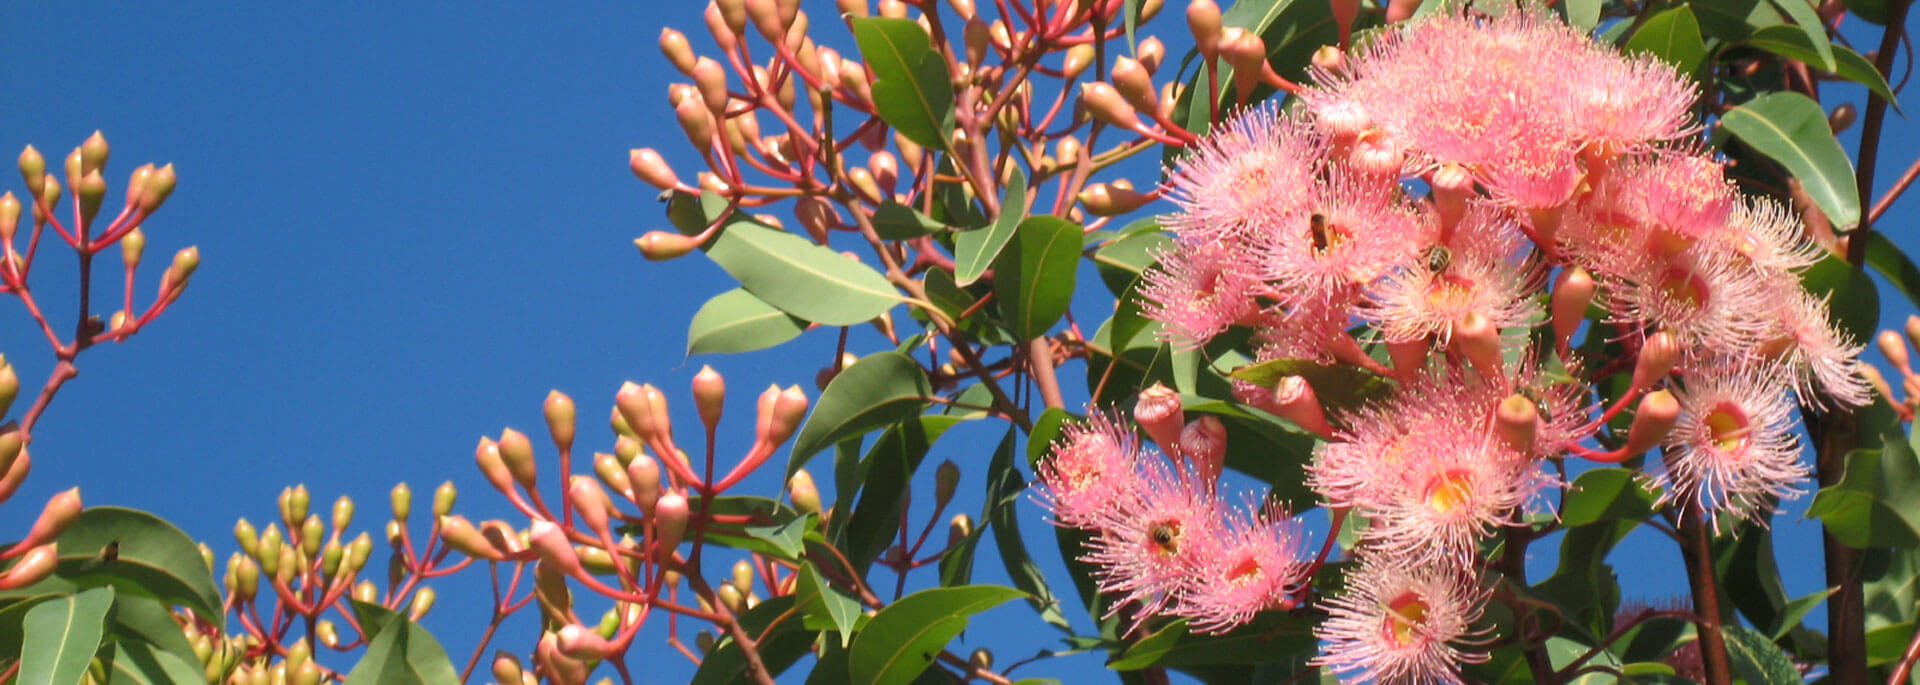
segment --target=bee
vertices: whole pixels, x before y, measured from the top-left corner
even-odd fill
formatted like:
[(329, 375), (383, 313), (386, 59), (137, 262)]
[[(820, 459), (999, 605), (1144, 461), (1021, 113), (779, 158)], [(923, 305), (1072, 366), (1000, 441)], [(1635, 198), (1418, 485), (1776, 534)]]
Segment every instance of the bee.
[(1435, 245), (1425, 248), (1422, 252), (1422, 258), (1430, 272), (1437, 274), (1445, 272), (1450, 266), (1452, 262), (1451, 250), (1443, 245)]
[(117, 560), (119, 552), (119, 542), (115, 540), (109, 542), (101, 551), (99, 555), (99, 559), (101, 563), (111, 563)]
[(1316, 212), (1310, 215), (1310, 234), (1314, 252), (1324, 252), (1332, 245), (1333, 237), (1330, 230), (1328, 217), (1322, 213)]
[(1170, 555), (1178, 552), (1179, 527), (1173, 522), (1160, 522), (1154, 524), (1148, 531), (1148, 537), (1157, 550), (1162, 554)]

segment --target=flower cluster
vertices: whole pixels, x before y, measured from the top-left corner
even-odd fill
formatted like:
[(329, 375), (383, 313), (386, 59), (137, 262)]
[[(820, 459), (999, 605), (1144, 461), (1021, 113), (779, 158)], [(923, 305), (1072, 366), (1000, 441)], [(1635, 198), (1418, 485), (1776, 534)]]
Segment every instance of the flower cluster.
[[(1309, 469), (1308, 483), (1334, 511), (1366, 520), (1343, 593), (1324, 601), (1319, 663), (1353, 679), (1453, 682), (1472, 650), (1487, 584), (1480, 576), (1485, 543), (1561, 482), (1542, 466), (1571, 456), (1640, 468), (1673, 511), (1705, 522), (1762, 518), (1806, 476), (1792, 431), (1794, 400), (1815, 410), (1866, 403), (1871, 396), (1854, 343), (1829, 322), (1824, 300), (1802, 289), (1798, 273), (1824, 257), (1785, 207), (1737, 193), (1721, 160), (1698, 146), (1692, 82), (1652, 58), (1627, 58), (1537, 11), (1513, 10), (1495, 18), (1443, 13), (1387, 31), (1350, 53), (1316, 58), (1315, 84), (1301, 89), (1297, 111), (1252, 108), (1215, 127), (1172, 172), (1164, 192), (1179, 208), (1163, 222), (1177, 238), (1140, 290), (1165, 340), (1178, 347), (1203, 347), (1231, 328), (1251, 330), (1256, 362), (1377, 377), (1382, 391), (1342, 404), (1317, 399), (1353, 393), (1284, 374), (1273, 386), (1236, 380), (1235, 398), (1322, 436)], [(1098, 564), (1103, 587), (1143, 613), (1206, 617), (1205, 628), (1228, 629), (1260, 610), (1291, 607), (1303, 591), (1234, 594), (1231, 608), (1197, 598), (1226, 576), (1206, 565), (1271, 517), (1222, 518), (1212, 468), (1144, 412), (1135, 420), (1180, 466), (1146, 466), (1131, 432), (1102, 417), (1062, 439), (1041, 474), (1058, 522), (1097, 531), (1087, 559)], [(1318, 566), (1261, 558), (1261, 568)]]

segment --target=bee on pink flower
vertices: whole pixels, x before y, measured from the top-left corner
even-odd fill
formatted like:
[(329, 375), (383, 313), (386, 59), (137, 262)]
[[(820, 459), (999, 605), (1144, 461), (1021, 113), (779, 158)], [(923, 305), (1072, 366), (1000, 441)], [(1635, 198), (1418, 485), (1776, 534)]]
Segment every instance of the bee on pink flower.
[(1266, 232), (1286, 223), (1313, 200), (1313, 183), (1325, 154), (1325, 145), (1310, 129), (1269, 105), (1245, 111), (1218, 126), (1195, 146), (1173, 171), (1168, 184), (1168, 196), (1180, 210), (1162, 218), (1163, 225), (1186, 241), (1204, 243), (1250, 232)]
[(1420, 564), (1387, 555), (1366, 555), (1358, 567), (1348, 571), (1345, 591), (1320, 604), (1330, 615), (1314, 632), (1324, 642), (1320, 654), (1310, 663), (1335, 670), (1343, 683), (1368, 681), (1387, 683), (1458, 683), (1460, 664), (1483, 662), (1487, 657), (1470, 649), (1483, 635), (1472, 626), (1481, 615), (1488, 593), (1468, 573), (1444, 565)]
[(1119, 424), (1110, 416), (1095, 411), (1085, 423), (1069, 424), (1053, 445), (1048, 456), (1036, 467), (1041, 501), (1052, 513), (1056, 524), (1074, 527), (1089, 527), (1104, 513), (1135, 497), (1143, 487), (1136, 464), (1139, 460), (1140, 447), (1137, 435)]
[(1210, 481), (1189, 470), (1176, 470), (1160, 459), (1142, 459), (1139, 489), (1130, 497), (1111, 504), (1081, 526), (1096, 531), (1083, 560), (1094, 565), (1099, 592), (1118, 595), (1109, 615), (1137, 601), (1144, 615), (1162, 614), (1178, 603), (1204, 561), (1217, 558), (1224, 539), (1219, 503)]
[(1740, 369), (1728, 364), (1703, 364), (1688, 370), (1685, 387), (1675, 392), (1683, 412), (1667, 439), (1666, 470), (1655, 479), (1664, 489), (1659, 504), (1675, 503), (1684, 510), (1697, 510), (1715, 523), (1721, 515), (1763, 522), (1777, 499), (1797, 497), (1802, 492), (1794, 485), (1809, 475), (1799, 458), (1797, 440), (1792, 432), (1794, 404), (1785, 387), (1776, 381), (1781, 372), (1763, 364)]
[(1229, 512), (1218, 544), (1204, 547), (1212, 555), (1197, 562), (1196, 570), (1173, 613), (1191, 619), (1190, 626), (1195, 632), (1215, 634), (1225, 632), (1246, 623), (1261, 611), (1283, 607), (1306, 581), (1307, 564), (1300, 559), (1301, 534), (1298, 526), (1284, 510), (1276, 505), (1256, 508), (1250, 504), (1247, 512)]
[(1510, 218), (1485, 203), (1473, 203), (1455, 229), (1450, 243), (1427, 248), (1409, 264), (1400, 267), (1367, 289), (1368, 307), (1357, 312), (1392, 342), (1404, 342), (1437, 335), (1443, 340), (1450, 338), (1453, 326), (1469, 314), (1480, 314), (1500, 330), (1523, 324), (1540, 315), (1539, 305), (1527, 294), (1541, 276), (1534, 262), (1518, 255), (1523, 245)]
[(1163, 323), (1163, 337), (1178, 348), (1199, 347), (1231, 326), (1257, 314), (1261, 306), (1255, 297), (1267, 288), (1254, 276), (1253, 253), (1236, 239), (1229, 238), (1207, 243), (1183, 243), (1173, 251), (1162, 255), (1158, 266), (1147, 271), (1140, 289), (1147, 317)]
[(1283, 231), (1266, 235), (1255, 245), (1264, 247), (1265, 276), (1287, 290), (1308, 298), (1347, 301), (1355, 291), (1385, 275), (1391, 267), (1407, 260), (1413, 252), (1413, 240), (1426, 231), (1422, 217), (1399, 198), (1399, 186), (1390, 179), (1364, 176), (1336, 165), (1325, 180), (1317, 184), (1316, 201), (1309, 213), (1295, 216)]

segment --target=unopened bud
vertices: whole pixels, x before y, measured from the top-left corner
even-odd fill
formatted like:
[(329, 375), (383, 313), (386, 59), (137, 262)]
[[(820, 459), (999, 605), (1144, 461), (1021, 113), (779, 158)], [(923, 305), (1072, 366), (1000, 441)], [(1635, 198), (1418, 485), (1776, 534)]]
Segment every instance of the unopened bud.
[(431, 587), (422, 586), (417, 589), (410, 605), (409, 614), (410, 619), (417, 622), (423, 619), (433, 606), (438, 595)]
[(234, 529), (234, 536), (239, 548), (249, 555), (256, 555), (259, 538), (256, 528), (246, 518), (240, 518), (236, 523)]
[(1196, 48), (1202, 56), (1210, 60), (1216, 57), (1220, 51), (1221, 21), (1221, 13), (1217, 4), (1211, 0), (1195, 0), (1189, 4), (1186, 16), (1189, 28), (1195, 41)]
[(718, 424), (721, 418), (725, 395), (725, 385), (723, 377), (709, 366), (703, 366), (700, 372), (696, 374), (692, 382), (692, 389), (697, 409), (703, 423), (709, 430), (713, 430)]
[(768, 443), (775, 446), (783, 444), (798, 427), (805, 416), (809, 405), (808, 399), (796, 384), (781, 391), (773, 405), (768, 426)]
[(598, 533), (608, 532), (610, 502), (606, 494), (597, 481), (589, 477), (576, 475), (569, 478), (567, 496), (589, 530)]
[(290, 532), (296, 526), (306, 519), (310, 509), (311, 497), (307, 488), (302, 482), (286, 492), (285, 508), (283, 513)]
[(655, 230), (647, 233), (636, 239), (634, 243), (644, 257), (651, 261), (665, 261), (683, 256), (699, 248), (700, 243), (693, 237), (673, 232)]
[(126, 205), (131, 208), (137, 208), (142, 205), (147, 186), (158, 168), (149, 163), (138, 167), (129, 174), (127, 185), (125, 189)]
[(666, 400), (663, 394), (651, 384), (636, 385), (626, 382), (616, 394), (616, 405), (627, 422), (644, 444), (661, 439), (671, 440), (671, 429)]
[(196, 247), (187, 247), (177, 252), (166, 275), (167, 282), (178, 284), (183, 284), (197, 268), (201, 257)]
[(23, 150), (18, 159), (18, 166), (27, 189), (32, 192), (44, 187), (45, 162), (44, 158), (39, 151), (31, 145), (27, 145)]
[(1857, 119), (1857, 110), (1852, 103), (1841, 103), (1831, 112), (1828, 118), (1830, 130), (1833, 134), (1839, 134), (1849, 128)]
[(992, 668), (993, 660), (991, 651), (985, 648), (978, 648), (971, 653), (968, 660), (969, 665), (975, 670), (983, 672), (988, 671)]
[(788, 482), (788, 496), (793, 507), (803, 515), (821, 512), (821, 504), (820, 495), (812, 478), (806, 470), (800, 469), (795, 472)]
[(238, 599), (243, 600), (250, 599), (256, 595), (261, 569), (251, 557), (242, 557), (231, 568), (228, 575), (229, 585)]
[(675, 107), (676, 116), (685, 134), (696, 149), (708, 150), (713, 141), (712, 137), (714, 123), (711, 112), (706, 106), (704, 92), (701, 98), (684, 98)]
[(502, 551), (491, 544), (466, 518), (456, 515), (439, 517), (440, 536), (455, 550), (470, 557), (497, 561), (504, 558)]
[(1597, 285), (1590, 273), (1578, 266), (1569, 266), (1561, 272), (1557, 279), (1551, 295), (1551, 316), (1553, 329), (1557, 343), (1563, 347), (1570, 345), (1571, 339), (1585, 319), (1588, 308), (1597, 289)]
[(1130, 189), (1104, 183), (1095, 183), (1087, 186), (1078, 196), (1080, 203), (1094, 216), (1105, 217), (1116, 216), (1134, 211), (1145, 205), (1153, 199), (1151, 195)]
[(574, 442), (576, 430), (576, 408), (571, 398), (557, 390), (551, 390), (543, 404), (543, 414), (548, 426), (551, 437), (557, 448), (564, 452), (570, 450)]
[(27, 549), (18, 562), (4, 572), (0, 572), (0, 590), (12, 590), (32, 585), (50, 576), (57, 566), (58, 560), (57, 545), (50, 542)]
[(261, 533), (254, 557), (260, 562), (263, 571), (270, 575), (274, 575), (278, 570), (278, 563), (283, 546), (284, 540), (277, 524), (271, 524)]
[(1264, 409), (1299, 426), (1303, 429), (1326, 438), (1332, 438), (1333, 430), (1325, 415), (1325, 411), (1310, 383), (1303, 376), (1289, 375), (1278, 380)]
[(109, 156), (110, 148), (102, 133), (97, 130), (87, 138), (79, 148), (81, 164), (81, 171), (83, 175), (104, 169)]
[(1630, 427), (1627, 441), (1622, 450), (1623, 458), (1629, 458), (1652, 448), (1665, 439), (1677, 421), (1680, 411), (1679, 404), (1672, 394), (1664, 389), (1647, 394), (1639, 403), (1633, 421)]
[(731, 575), (730, 579), (733, 586), (745, 590), (750, 590), (754, 584), (754, 568), (747, 560), (743, 559), (736, 562), (731, 569)]
[(745, 609), (744, 604), (745, 600), (744, 593), (729, 583), (723, 583), (716, 590), (716, 598), (720, 604), (736, 615), (744, 613)]
[(1388, 0), (1385, 15), (1386, 22), (1391, 23), (1399, 22), (1411, 18), (1425, 0)]
[(1081, 100), (1087, 111), (1100, 120), (1123, 129), (1133, 130), (1139, 127), (1136, 111), (1119, 94), (1112, 85), (1105, 82), (1089, 82), (1081, 85)]
[(1125, 100), (1136, 109), (1150, 112), (1158, 110), (1156, 90), (1152, 82), (1150, 73), (1145, 66), (1135, 59), (1119, 55), (1115, 60), (1114, 66), (1110, 74), (1112, 84)]
[(0, 196), (0, 241), (12, 241), (16, 234), (18, 223), (21, 213), (21, 204), (10, 191)]
[[(395, 485), (390, 492), (390, 503), (393, 515), (393, 520), (404, 522), (410, 514), (412, 495), (410, 488), (406, 483), (402, 482)], [(336, 525), (336, 529), (343, 529), (345, 525)]]
[(1227, 437), (1225, 424), (1216, 417), (1209, 415), (1203, 415), (1188, 424), (1179, 437), (1179, 451), (1189, 459), (1203, 476), (1211, 480), (1217, 479), (1223, 472)]
[(433, 503), (433, 512), (435, 516), (443, 516), (451, 513), (457, 498), (457, 489), (452, 480), (447, 480), (435, 489)]
[(97, 214), (103, 202), (107, 192), (107, 185), (100, 171), (94, 170), (81, 177), (75, 184), (75, 192), (81, 206), (81, 214), (84, 221), (91, 221)]
[(651, 516), (655, 510), (655, 506), (662, 493), (660, 485), (661, 474), (659, 465), (652, 457), (642, 454), (633, 459), (627, 466), (627, 475), (632, 489), (634, 501), (644, 515)]
[(584, 576), (585, 572), (573, 546), (568, 542), (565, 532), (555, 523), (545, 520), (534, 520), (529, 529), (529, 543), (539, 557), (542, 563), (565, 575), (576, 577)]
[(139, 227), (135, 227), (119, 241), (122, 250), (123, 262), (130, 268), (138, 267), (146, 243), (144, 233)]
[(1488, 318), (1474, 312), (1467, 315), (1454, 324), (1452, 335), (1453, 346), (1484, 376), (1497, 377), (1502, 375), (1502, 353), (1499, 332)]
[(624, 466), (616, 455), (605, 453), (594, 453), (593, 467), (595, 474), (605, 486), (621, 497), (632, 499), (631, 483)]
[(520, 662), (516, 656), (503, 650), (497, 650), (491, 665), (493, 680), (501, 685), (520, 685), (523, 681), (523, 669)]
[(483, 436), (480, 440), (475, 452), (476, 464), (483, 475), (495, 489), (503, 493), (510, 492), (514, 489), (512, 475), (505, 465), (499, 451), (497, 443), (491, 439)]
[(1096, 56), (1096, 51), (1091, 43), (1080, 43), (1069, 48), (1064, 55), (1062, 66), (1063, 78), (1070, 80), (1077, 78), (1092, 63)]
[(1134, 419), (1153, 441), (1164, 449), (1177, 447), (1181, 432), (1187, 424), (1178, 392), (1159, 382), (1139, 392), (1134, 409)]
[(1510, 448), (1523, 457), (1531, 455), (1538, 429), (1539, 414), (1535, 403), (1524, 395), (1515, 394), (1507, 397), (1498, 404), (1495, 411), (1495, 432)]
[(710, 631), (703, 629), (697, 633), (695, 641), (697, 649), (704, 655), (712, 652), (717, 645), (717, 637)]
[(630, 151), (630, 170), (642, 181), (664, 190), (679, 187), (679, 181), (676, 175), (659, 153), (651, 148), (641, 148)]
[(1645, 339), (1639, 352), (1632, 378), (1632, 387), (1638, 389), (1648, 388), (1667, 375), (1677, 362), (1679, 354), (1679, 346), (1673, 335), (1666, 331), (1657, 331)]
[(325, 525), (317, 514), (310, 514), (301, 524), (300, 530), (301, 538), (301, 551), (309, 557), (317, 554), (324, 539)]
[(515, 480), (530, 491), (535, 487), (537, 475), (537, 466), (531, 441), (522, 433), (511, 428), (505, 428), (497, 442), (499, 453), (503, 462)]
[(378, 596), (378, 592), (377, 588), (371, 580), (362, 580), (353, 587), (352, 596), (361, 602), (370, 603), (377, 601)]
[(947, 550), (955, 547), (973, 533), (973, 523), (971, 517), (963, 512), (950, 518)]
[(1266, 47), (1263, 40), (1258, 34), (1235, 27), (1224, 32), (1219, 54), (1234, 68), (1233, 81), (1236, 91), (1244, 95), (1249, 94), (1260, 82), (1263, 70), (1266, 66)]
[(689, 42), (684, 34), (671, 28), (663, 28), (659, 40), (659, 47), (662, 53), (675, 68), (684, 74), (691, 74), (695, 63), (695, 57)]
[(950, 460), (945, 460), (937, 468), (935, 476), (935, 496), (936, 508), (943, 507), (950, 502), (957, 489), (961, 475), (959, 466)]
[(655, 528), (655, 548), (662, 557), (670, 556), (680, 543), (688, 523), (690, 513), (687, 499), (678, 493), (668, 493), (661, 496), (656, 504), (654, 512)]
[[(1319, 48), (1313, 53), (1310, 59), (1311, 66), (1336, 76), (1344, 75), (1346, 71), (1346, 54), (1336, 46), (1326, 45)], [(1342, 0), (1335, 0), (1336, 5)]]
[(137, 208), (150, 213), (155, 211), (161, 206), (174, 190), (177, 183), (177, 177), (173, 164), (169, 163), (155, 171), (150, 175), (139, 196), (141, 205)]

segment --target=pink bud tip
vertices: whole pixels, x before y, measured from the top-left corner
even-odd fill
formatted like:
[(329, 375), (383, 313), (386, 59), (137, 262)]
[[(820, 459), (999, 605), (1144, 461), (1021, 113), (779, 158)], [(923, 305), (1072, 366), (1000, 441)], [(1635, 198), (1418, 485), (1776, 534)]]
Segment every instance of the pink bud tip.
[(721, 418), (725, 396), (725, 383), (723, 377), (709, 366), (703, 366), (699, 373), (692, 379), (692, 389), (697, 409), (703, 423), (710, 431), (717, 426)]
[(1139, 392), (1134, 409), (1134, 417), (1137, 424), (1147, 433), (1149, 438), (1164, 449), (1171, 449), (1178, 445), (1181, 432), (1187, 424), (1178, 392), (1159, 382)]
[(1266, 408), (1277, 416), (1289, 420), (1304, 429), (1327, 439), (1333, 435), (1333, 428), (1326, 418), (1325, 411), (1312, 387), (1302, 376), (1283, 376), (1276, 385), (1269, 404)]
[(1502, 375), (1501, 344), (1499, 332), (1494, 326), (1491, 320), (1477, 313), (1469, 313), (1455, 324), (1452, 334), (1454, 346), (1483, 376), (1498, 377)]
[(1591, 274), (1582, 268), (1575, 266), (1564, 269), (1558, 277), (1551, 295), (1551, 312), (1552, 326), (1558, 346), (1564, 349), (1571, 345), (1571, 338), (1585, 319), (1587, 310), (1598, 287)]
[(586, 575), (576, 552), (562, 529), (551, 521), (535, 520), (529, 528), (530, 545), (543, 563), (568, 576), (580, 577)]
[(656, 505), (654, 513), (655, 531), (655, 548), (662, 557), (669, 555), (677, 548), (681, 541), (688, 523), (690, 512), (686, 498), (678, 493), (668, 493), (661, 496)]
[(556, 646), (561, 652), (574, 659), (587, 660), (601, 659), (612, 653), (612, 644), (591, 629), (578, 624), (570, 624), (561, 628), (557, 635)]
[(683, 256), (698, 248), (700, 243), (693, 238), (677, 233), (662, 231), (651, 231), (635, 240), (635, 244), (646, 259), (653, 261), (664, 261)]
[(1507, 445), (1523, 457), (1531, 454), (1538, 428), (1539, 412), (1533, 401), (1524, 396), (1516, 394), (1506, 398), (1496, 407), (1495, 416), (1497, 433)]
[(576, 475), (569, 478), (567, 496), (587, 528), (597, 534), (608, 532), (610, 500), (597, 481), (587, 476)]
[(1646, 338), (1640, 350), (1632, 378), (1632, 387), (1639, 389), (1649, 388), (1667, 375), (1677, 361), (1679, 353), (1679, 346), (1672, 334), (1665, 331), (1658, 331)]
[(1630, 428), (1627, 441), (1622, 450), (1623, 458), (1629, 458), (1652, 448), (1664, 440), (1677, 421), (1680, 411), (1679, 404), (1672, 394), (1664, 389), (1647, 394), (1640, 402)]
[(1180, 452), (1192, 462), (1201, 475), (1210, 481), (1218, 479), (1223, 472), (1227, 443), (1227, 434), (1224, 424), (1216, 416), (1204, 415), (1187, 425), (1180, 435), (1178, 444)]
[(807, 397), (796, 384), (781, 391), (772, 408), (771, 420), (768, 426), (768, 443), (776, 446), (784, 443), (799, 426), (806, 414), (809, 404)]

